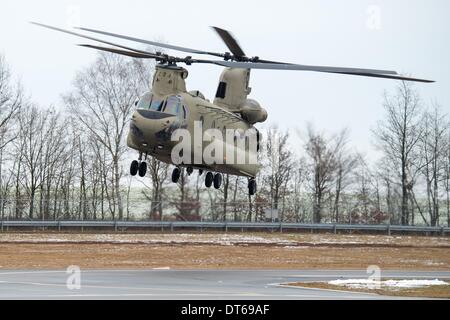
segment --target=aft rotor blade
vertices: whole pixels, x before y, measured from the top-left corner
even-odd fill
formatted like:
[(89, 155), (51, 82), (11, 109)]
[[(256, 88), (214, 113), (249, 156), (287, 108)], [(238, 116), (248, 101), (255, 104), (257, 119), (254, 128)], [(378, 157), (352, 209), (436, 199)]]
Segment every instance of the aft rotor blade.
[(211, 27), (214, 29), (224, 42), (234, 56), (239, 57), (244, 57), (245, 55), (244, 51), (243, 50), (240, 46), (237, 41), (229, 31), (216, 27)]
[(199, 54), (210, 55), (220, 57), (224, 57), (225, 55), (221, 53), (210, 52), (184, 47), (151, 41), (123, 35), (113, 33), (89, 28), (80, 27), (76, 29), (109, 36), (123, 39), (127, 40), (146, 44), (154, 46), (159, 47), (190, 53), (195, 54)]
[(400, 80), (421, 82), (430, 83), (435, 82), (431, 80), (412, 78), (399, 75), (395, 71), (379, 70), (369, 69), (347, 68), (331, 67), (313, 66), (290, 64), (253, 63), (224, 61), (209, 61), (209, 63), (232, 68), (254, 69), (275, 70), (311, 71), (329, 73), (350, 75), (370, 77), (393, 79)]
[(336, 73), (347, 73), (351, 74), (354, 73), (387, 74), (394, 75), (399, 74), (395, 71), (370, 69), (337, 67), (323, 66), (300, 65), (298, 64), (276, 63), (258, 63), (244, 62), (222, 61), (214, 61), (218, 64), (227, 67), (233, 68), (256, 69), (283, 70), (311, 71), (323, 72)]
[(154, 55), (144, 54), (136, 52), (118, 49), (92, 45), (86, 44), (79, 44), (78, 46), (90, 48), (103, 51), (114, 53), (131, 57), (135, 58), (152, 59), (157, 59)]
[(389, 75), (381, 74), (361, 73), (362, 74), (355, 73), (339, 73), (337, 74), (342, 74), (360, 76), (370, 77), (381, 78), (398, 80), (409, 81), (427, 83), (432, 83), (436, 82), (434, 80), (430, 80), (415, 78), (408, 77), (400, 75)]
[(136, 49), (118, 44), (100, 39), (88, 36), (78, 33), (63, 29), (47, 25), (40, 23), (35, 22), (31, 22), (32, 24), (46, 28), (57, 31), (77, 36), (83, 38), (106, 44), (110, 45), (127, 50), (147, 55), (152, 56), (155, 58), (159, 57), (159, 56), (150, 52), (145, 51)]

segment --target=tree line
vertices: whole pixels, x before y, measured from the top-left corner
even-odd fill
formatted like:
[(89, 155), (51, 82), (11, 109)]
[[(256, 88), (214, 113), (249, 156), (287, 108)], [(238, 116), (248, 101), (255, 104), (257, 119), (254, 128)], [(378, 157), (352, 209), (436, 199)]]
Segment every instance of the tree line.
[[(136, 98), (148, 89), (154, 65), (106, 53), (99, 53), (93, 63), (76, 74), (71, 91), (63, 95), (59, 108), (38, 106), (15, 79), (4, 57), (0, 55), (0, 211), (2, 219), (149, 219), (261, 221), (274, 218), (285, 222), (386, 223), (408, 225), (421, 224), (434, 225), (450, 224), (450, 118), (436, 102), (429, 104), (423, 102), (411, 83), (400, 82), (395, 92), (384, 94), (383, 113), (373, 130), (374, 146), (382, 156), (379, 161), (368, 161), (366, 156), (351, 147), (348, 128), (336, 133), (321, 131), (309, 123), (304, 130), (293, 133), (273, 125), (263, 131), (263, 146), (259, 155), (263, 167), (257, 178), (259, 188), (255, 197), (248, 196), (247, 181), (243, 178), (225, 175), (221, 190), (211, 190), (203, 188), (203, 177), (195, 173), (190, 175), (183, 170), (180, 181), (174, 186), (170, 180), (170, 166), (149, 157), (147, 176), (138, 182), (131, 179), (128, 170), (131, 152), (126, 146), (127, 129)], [(145, 210), (136, 216), (136, 203)]]

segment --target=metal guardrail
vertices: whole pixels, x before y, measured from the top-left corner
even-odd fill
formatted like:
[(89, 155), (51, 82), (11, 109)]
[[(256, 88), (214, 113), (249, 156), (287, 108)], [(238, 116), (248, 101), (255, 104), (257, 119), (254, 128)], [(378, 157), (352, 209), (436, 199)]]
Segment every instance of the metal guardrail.
[(281, 232), (288, 230), (328, 231), (336, 233), (339, 231), (362, 231), (385, 232), (390, 235), (391, 232), (408, 233), (437, 234), (445, 235), (450, 233), (450, 227), (410, 226), (388, 225), (369, 225), (347, 224), (315, 224), (293, 223), (263, 222), (203, 222), (163, 221), (75, 221), (72, 220), (50, 221), (35, 220), (31, 221), (4, 220), (0, 222), (1, 231), (12, 228), (55, 228), (59, 230), (66, 228), (114, 228), (114, 230), (130, 228), (148, 228), (169, 229), (172, 231), (178, 228), (205, 229), (221, 229), (226, 231), (235, 229), (248, 230), (268, 230), (272, 231), (277, 230)]

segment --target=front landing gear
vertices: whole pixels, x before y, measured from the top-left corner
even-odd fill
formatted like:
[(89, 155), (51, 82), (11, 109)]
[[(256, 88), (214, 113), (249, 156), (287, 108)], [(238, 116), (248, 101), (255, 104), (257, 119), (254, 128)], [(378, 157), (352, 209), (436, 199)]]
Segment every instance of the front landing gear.
[(138, 173), (140, 177), (144, 177), (146, 175), (147, 169), (147, 163), (144, 161), (138, 162), (140, 161), (135, 160), (133, 161), (132, 162), (130, 168), (130, 175), (132, 176), (136, 176)]
[(257, 188), (256, 180), (254, 178), (250, 178), (248, 182), (248, 185), (249, 195), (252, 196), (256, 194)]
[(147, 163), (148, 162), (144, 161), (139, 164), (139, 166), (138, 173), (140, 177), (144, 177), (146, 175), (147, 169)]
[(147, 165), (146, 158), (147, 160), (147, 155), (146, 153), (144, 161), (142, 161), (142, 153), (140, 153), (139, 156), (138, 160), (135, 160), (131, 162), (130, 169), (130, 175), (132, 176), (136, 176), (136, 174), (139, 174), (140, 177), (144, 177), (146, 175), (147, 169)]
[(131, 176), (136, 176), (136, 175), (138, 172), (139, 166), (139, 162), (137, 160), (133, 160), (135, 161), (132, 161), (130, 168), (130, 172)]

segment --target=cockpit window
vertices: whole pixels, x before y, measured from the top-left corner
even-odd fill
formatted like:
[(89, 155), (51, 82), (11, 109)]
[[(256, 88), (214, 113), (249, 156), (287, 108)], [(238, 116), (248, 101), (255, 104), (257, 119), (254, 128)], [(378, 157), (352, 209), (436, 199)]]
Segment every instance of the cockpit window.
[(150, 110), (157, 111), (161, 111), (163, 103), (163, 99), (157, 99), (152, 93), (148, 92), (147, 92), (138, 100), (137, 104), (137, 108), (140, 109)]
[(163, 100), (157, 99), (154, 96), (150, 104), (150, 110), (157, 111), (161, 111), (163, 104)]
[(147, 92), (140, 98), (138, 103), (137, 104), (137, 109), (149, 109), (150, 104), (152, 96), (153, 95), (149, 92)]
[(163, 111), (177, 116), (180, 119), (185, 119), (186, 117), (186, 112), (185, 108), (182, 103), (181, 98), (182, 97), (176, 96), (170, 96), (167, 100)]

